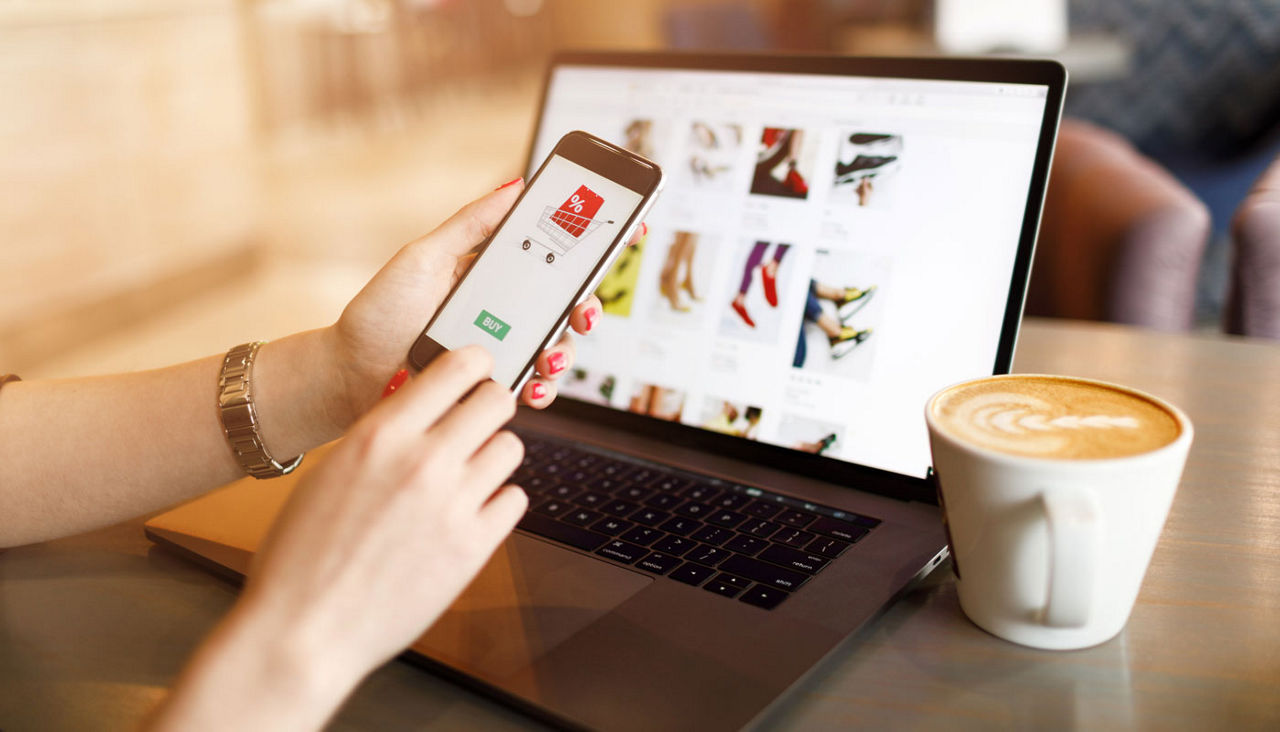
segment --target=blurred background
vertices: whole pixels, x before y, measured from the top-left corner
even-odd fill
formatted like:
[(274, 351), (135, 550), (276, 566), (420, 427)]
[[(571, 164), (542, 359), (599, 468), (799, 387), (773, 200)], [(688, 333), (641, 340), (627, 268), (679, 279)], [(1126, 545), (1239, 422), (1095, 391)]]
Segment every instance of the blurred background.
[[(1219, 329), (1233, 288), (1231, 216), (1280, 149), (1280, 0), (501, 0), (0, 0), (0, 183), (0, 369), (33, 378), (155, 366), (326, 323), (400, 245), (431, 228), (461, 204), (522, 173), (545, 62), (559, 48), (785, 51), (866, 55), (1023, 54), (1060, 58), (1072, 72), (1063, 145), (1075, 144), (1074, 166), (1056, 165), (1030, 309), (1040, 314), (1125, 322), (1167, 329)], [(1138, 277), (1125, 291), (1175, 282), (1174, 292), (1137, 305), (1114, 295), (1121, 277)], [(1084, 230), (1078, 220), (1092, 205), (1109, 211)]]

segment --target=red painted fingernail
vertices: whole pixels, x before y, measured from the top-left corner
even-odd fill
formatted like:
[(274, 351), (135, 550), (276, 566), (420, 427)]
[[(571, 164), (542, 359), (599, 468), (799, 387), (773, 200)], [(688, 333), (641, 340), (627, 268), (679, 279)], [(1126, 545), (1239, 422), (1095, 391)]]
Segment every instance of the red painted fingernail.
[(589, 308), (584, 314), (584, 319), (586, 320), (587, 330), (593, 329), (596, 321), (599, 316), (599, 312), (594, 308)]
[(647, 222), (642, 222), (642, 226), (641, 237), (642, 239), (647, 236), (648, 231)]
[(565, 357), (563, 353), (558, 352), (551, 354), (548, 358), (549, 374), (553, 375), (558, 373), (564, 369), (565, 365), (564, 366)]
[(541, 383), (535, 383), (531, 385), (530, 392), (531, 398), (535, 400), (542, 399), (546, 394), (546, 389)]
[(514, 184), (518, 183), (523, 180), (523, 177), (522, 176), (505, 183), (494, 190), (501, 190)]
[(407, 369), (400, 369), (390, 380), (383, 391), (382, 396), (384, 399), (392, 394), (404, 384), (408, 377), (408, 373)]

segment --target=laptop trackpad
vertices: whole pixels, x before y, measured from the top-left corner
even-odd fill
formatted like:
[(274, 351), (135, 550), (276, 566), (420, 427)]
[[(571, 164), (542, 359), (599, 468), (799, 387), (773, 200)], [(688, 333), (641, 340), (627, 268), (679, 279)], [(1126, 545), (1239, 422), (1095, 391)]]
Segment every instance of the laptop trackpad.
[(596, 560), (524, 535), (514, 534), (499, 548), (491, 560), (445, 615), (412, 647), (418, 652), (481, 678), (500, 679), (516, 673), (647, 586), (652, 578)]

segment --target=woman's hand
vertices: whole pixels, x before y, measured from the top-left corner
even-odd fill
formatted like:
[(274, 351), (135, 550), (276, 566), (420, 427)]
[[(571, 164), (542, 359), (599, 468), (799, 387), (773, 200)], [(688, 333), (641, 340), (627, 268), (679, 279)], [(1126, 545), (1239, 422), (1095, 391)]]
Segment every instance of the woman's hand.
[[(402, 248), (353, 299), (331, 331), (348, 399), (349, 420), (354, 420), (377, 400), (385, 383), (398, 370), (407, 366), (407, 351), (470, 262), (473, 249), (484, 241), (493, 231), (523, 189), (523, 180), (517, 180), (464, 207), (436, 230)], [(550, 405), (556, 394), (554, 381), (571, 368), (576, 354), (572, 340), (567, 333), (561, 341), (537, 357), (535, 377), (526, 384), (520, 396), (523, 402), (538, 409)], [(594, 293), (572, 310), (570, 325), (579, 334), (587, 334), (600, 320), (603, 309)]]
[(516, 401), (506, 388), (488, 378), (493, 360), (481, 347), (471, 346), (441, 355), (411, 383), (372, 409), (298, 485), (260, 548), (243, 595), (235, 609), (201, 649), (158, 718), (159, 726), (240, 728), (319, 727), (363, 676), (404, 649), (433, 623), (469, 583), (523, 514), (528, 500), (519, 487), (501, 486), (522, 460), (523, 446), (512, 433), (498, 431), (515, 413)]

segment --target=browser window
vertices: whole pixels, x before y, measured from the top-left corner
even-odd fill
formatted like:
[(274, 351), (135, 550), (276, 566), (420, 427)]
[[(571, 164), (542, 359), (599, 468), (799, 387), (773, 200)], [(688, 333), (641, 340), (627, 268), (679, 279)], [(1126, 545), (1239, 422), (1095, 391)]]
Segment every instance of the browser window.
[(606, 312), (601, 328), (579, 343), (578, 366), (560, 382), (562, 395), (662, 419), (914, 476), (923, 476), (930, 461), (922, 405), (933, 390), (962, 379), (991, 373), (1025, 210), (1047, 89), (1035, 85), (703, 71), (569, 67), (558, 68), (549, 88), (533, 159), (540, 160), (566, 131), (582, 128), (656, 161), (669, 173), (666, 191), (647, 218), (650, 233), (644, 245), (624, 252), (597, 291)]

